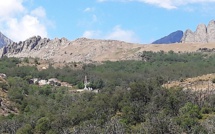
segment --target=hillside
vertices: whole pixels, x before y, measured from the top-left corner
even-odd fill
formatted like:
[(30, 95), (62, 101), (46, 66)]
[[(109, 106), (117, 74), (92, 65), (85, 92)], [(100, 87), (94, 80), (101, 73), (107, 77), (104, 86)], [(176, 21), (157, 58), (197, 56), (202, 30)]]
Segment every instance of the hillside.
[(8, 90), (7, 92), (4, 88), (8, 86), (8, 84), (6, 80), (0, 76), (0, 117), (3, 116), (7, 116), (11, 114), (18, 114), (18, 109), (15, 107), (13, 102), (11, 102), (8, 96)]
[(52, 40), (48, 39), (42, 39), (41, 37), (37, 36), (38, 37), (33, 37), (23, 42), (15, 43), (9, 45), (1, 49), (1, 55), (5, 55), (9, 57), (37, 57), (43, 59), (51, 59), (57, 62), (82, 62), (99, 61), (110, 60), (112, 61), (119, 60), (134, 59), (138, 57), (137, 55), (139, 51), (140, 51), (142, 46), (140, 45), (123, 42), (119, 41), (111, 40), (97, 40), (82, 38), (72, 41), (70, 41), (64, 38), (60, 39), (56, 39), (58, 38)]
[[(6, 79), (1, 81), (7, 85), (0, 85), (0, 93), (2, 101), (0, 108), (0, 133), (15, 133), (19, 134), (46, 133), (56, 134), (65, 133), (79, 134), (90, 133), (121, 133), (125, 134), (130, 133), (145, 133), (149, 134), (166, 133), (180, 134), (185, 133), (214, 133), (215, 106), (214, 99), (214, 83), (213, 83), (215, 68), (215, 54), (209, 53), (175, 53), (171, 51), (167, 53), (161, 52), (145, 52), (141, 53), (143, 61), (129, 60), (131, 61), (120, 61), (114, 62), (108, 61), (101, 64), (86, 64), (75, 69), (69, 66), (65, 66), (61, 68), (54, 68), (51, 66), (43, 70), (39, 70), (32, 64), (39, 64), (41, 61), (25, 58), (21, 60), (17, 58), (9, 58), (5, 57), (0, 59), (0, 68), (1, 72), (7, 75)], [(72, 87), (58, 85), (42, 85), (31, 82), (32, 78), (38, 78), (42, 80), (47, 80), (51, 78), (70, 83)], [(99, 92), (83, 91), (85, 78), (92, 89), (98, 89)], [(78, 88), (81, 92), (72, 92)], [(178, 81), (180, 84), (174, 86)], [(26, 66), (31, 63), (33, 66)], [(164, 85), (165, 83), (173, 85)]]

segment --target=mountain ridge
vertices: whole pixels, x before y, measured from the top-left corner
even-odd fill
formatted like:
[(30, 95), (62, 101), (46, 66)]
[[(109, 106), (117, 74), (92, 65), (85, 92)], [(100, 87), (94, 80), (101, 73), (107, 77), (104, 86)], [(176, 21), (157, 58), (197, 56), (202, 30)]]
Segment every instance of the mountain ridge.
[(65, 38), (58, 39), (58, 38), (53, 39), (43, 38), (39, 36), (35, 36), (23, 41), (16, 43), (14, 42), (0, 49), (0, 55), (2, 56), (24, 58), (22, 57), (27, 57), (38, 58), (46, 60), (51, 60), (55, 62), (67, 62), (65, 63), (74, 62), (82, 62), (86, 63), (97, 62), (108, 61), (131, 60), (141, 60), (140, 54), (141, 55), (143, 51), (152, 51), (156, 52), (159, 51), (163, 51), (167, 52), (171, 50), (177, 52), (195, 52), (201, 48), (206, 48), (210, 49), (214, 48), (214, 43), (185, 43), (163, 44), (140, 44), (128, 43), (123, 41), (111, 40), (99, 40), (95, 39), (79, 38), (75, 40), (71, 41)]
[[(127, 43), (122, 41), (112, 40), (99, 40), (83, 38), (79, 38), (73, 41), (70, 41), (65, 38), (61, 38), (61, 39), (56, 38), (51, 40), (47, 38), (42, 38), (39, 36), (34, 36), (22, 42), (14, 43), (12, 43), (0, 49), (0, 55), (2, 56), (15, 57), (37, 57), (43, 59), (48, 59), (46, 60), (52, 59), (58, 62), (62, 61), (62, 59), (66, 62), (77, 62), (81, 61), (84, 62), (99, 61), (108, 60), (118, 60), (118, 59), (122, 60), (135, 59), (133, 53), (133, 52), (137, 52), (136, 54), (137, 56), (139, 48), (138, 50), (139, 45), (131, 45), (131, 43)], [(116, 56), (117, 58), (114, 57)]]

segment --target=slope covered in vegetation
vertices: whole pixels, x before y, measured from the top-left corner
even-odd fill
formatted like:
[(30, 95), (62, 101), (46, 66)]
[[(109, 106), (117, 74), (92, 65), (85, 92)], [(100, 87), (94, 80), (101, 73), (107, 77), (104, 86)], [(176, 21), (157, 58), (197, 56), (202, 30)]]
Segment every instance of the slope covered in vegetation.
[[(176, 54), (172, 51), (167, 53), (161, 52), (143, 52), (142, 57), (142, 61), (125, 61), (111, 62), (107, 61), (100, 65), (88, 64), (83, 66), (82, 69), (72, 69), (68, 66), (60, 69), (56, 69), (50, 66), (47, 70), (38, 71), (36, 67), (32, 66), (18, 66), (21, 61), (15, 58), (2, 58), (0, 61), (0, 72), (7, 74), (7, 78), (8, 86), (0, 87), (7, 91), (10, 101), (15, 102), (15, 107), (19, 109), (19, 114), (16, 115), (12, 113), (8, 116), (4, 116), (0, 117), (0, 133), (36, 134), (37, 133), (45, 134), (82, 133), (144, 133), (180, 133), (215, 133), (215, 94), (212, 92), (205, 94), (204, 98), (201, 98), (201, 92), (176, 88), (167, 89), (161, 85), (168, 81), (177, 80), (215, 72), (215, 55), (211, 54), (195, 53)], [(94, 89), (100, 89), (99, 93), (88, 92), (76, 93), (72, 93), (69, 88), (48, 85), (44, 86), (29, 84), (29, 79), (34, 78), (40, 78), (44, 79), (53, 78), (58, 78), (59, 80), (68, 82), (78, 88), (82, 88), (84, 75), (87, 75), (91, 84)]]

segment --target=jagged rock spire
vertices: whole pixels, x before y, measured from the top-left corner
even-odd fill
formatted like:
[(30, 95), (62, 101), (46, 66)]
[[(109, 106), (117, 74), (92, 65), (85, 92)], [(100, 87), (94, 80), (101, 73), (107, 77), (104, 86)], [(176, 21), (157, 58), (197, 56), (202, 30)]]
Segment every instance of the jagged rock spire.
[(204, 24), (199, 24), (197, 27), (196, 31), (194, 32), (193, 32), (190, 30), (189, 29), (185, 31), (185, 32), (181, 41), (183, 43), (210, 43), (215, 42), (215, 22), (213, 19), (212, 22), (211, 20), (206, 28), (206, 25)]

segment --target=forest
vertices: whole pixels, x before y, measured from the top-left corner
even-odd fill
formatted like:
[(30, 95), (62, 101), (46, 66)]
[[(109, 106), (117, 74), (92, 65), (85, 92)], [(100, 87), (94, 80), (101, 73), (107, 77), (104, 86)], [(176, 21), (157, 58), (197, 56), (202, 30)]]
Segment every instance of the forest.
[[(166, 88), (161, 85), (170, 81), (181, 80), (206, 74), (215, 73), (215, 54), (211, 53), (176, 53), (172, 51), (166, 52), (161, 51), (159, 52), (144, 51), (141, 55), (142, 60), (138, 61), (131, 60), (129, 61), (107, 61), (100, 64), (84, 64), (81, 68), (75, 69), (67, 65), (62, 68), (55, 68), (50, 65), (47, 69), (39, 71), (35, 66), (18, 66), (22, 62), (28, 62), (28, 59), (22, 59), (4, 57), (0, 59), (0, 73), (7, 74), (6, 83), (0, 83), (0, 90), (7, 92), (8, 98), (11, 102), (11, 109), (18, 108), (18, 114), (11, 113), (7, 116), (0, 116), (0, 133), (5, 134), (128, 134), (132, 133), (137, 134), (180, 134), (184, 133), (189, 134), (215, 134), (215, 92), (206, 95), (204, 100), (199, 97), (201, 93), (197, 91), (189, 90), (184, 90), (180, 87)], [(79, 93), (70, 92), (72, 89), (66, 87), (46, 85), (47, 86), (40, 86), (29, 83), (29, 79), (36, 78), (47, 79), (52, 78), (56, 78), (62, 81), (70, 83), (75, 88), (83, 88), (83, 83), (85, 75), (89, 78), (90, 86), (94, 89), (99, 89), (99, 93), (89, 92), (88, 91)]]

